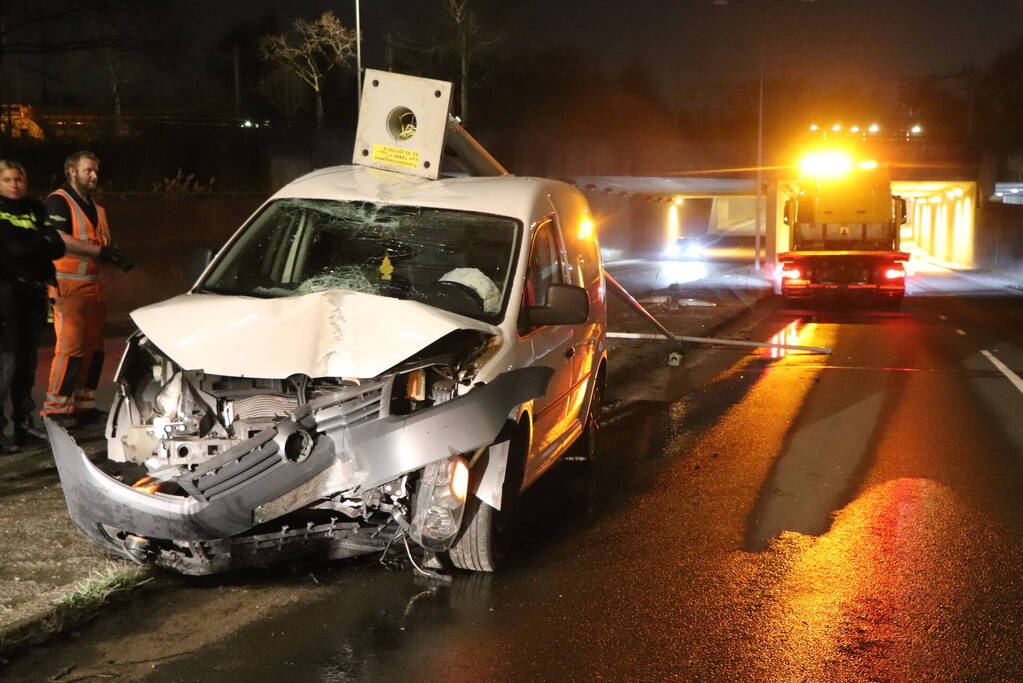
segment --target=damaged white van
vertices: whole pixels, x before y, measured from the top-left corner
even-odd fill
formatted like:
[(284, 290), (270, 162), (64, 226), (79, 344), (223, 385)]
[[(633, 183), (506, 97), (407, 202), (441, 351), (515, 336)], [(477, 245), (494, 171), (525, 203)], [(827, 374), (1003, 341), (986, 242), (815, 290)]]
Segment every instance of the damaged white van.
[(596, 234), (582, 193), (558, 181), (518, 177), (424, 179), (360, 166), (341, 166), (313, 172), (287, 185), (264, 204), (222, 249), (189, 293), (133, 312), (137, 329), (115, 375), (119, 390), (107, 423), (108, 460), (94, 465), (60, 426), (47, 424), (71, 516), (84, 533), (110, 552), (192, 574), (206, 574), (312, 554), (335, 559), (402, 546), (467, 570), (493, 571), (507, 551), (507, 531), (518, 495), (562, 456), (592, 458), (605, 374), (605, 291)]

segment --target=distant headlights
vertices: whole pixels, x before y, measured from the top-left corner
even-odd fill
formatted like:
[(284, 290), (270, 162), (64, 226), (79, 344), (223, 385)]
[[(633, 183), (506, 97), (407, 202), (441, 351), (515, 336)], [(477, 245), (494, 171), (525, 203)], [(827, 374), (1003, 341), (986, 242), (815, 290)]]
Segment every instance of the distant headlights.
[(704, 248), (699, 243), (687, 238), (678, 241), (667, 246), (662, 252), (664, 257), (678, 259), (698, 260), (703, 258)]

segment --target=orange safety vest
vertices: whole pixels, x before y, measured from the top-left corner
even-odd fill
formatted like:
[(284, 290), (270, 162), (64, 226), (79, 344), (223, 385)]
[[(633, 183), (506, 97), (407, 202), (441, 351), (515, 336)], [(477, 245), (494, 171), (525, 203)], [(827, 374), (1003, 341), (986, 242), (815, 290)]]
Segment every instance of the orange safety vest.
[[(97, 213), (97, 226), (92, 223), (74, 198), (63, 189), (58, 189), (49, 196), (61, 196), (69, 204), (71, 217), (71, 235), (80, 240), (104, 246), (110, 245), (110, 238), (105, 209), (98, 204), (94, 203)], [(98, 280), (100, 271), (98, 259), (89, 257), (68, 254), (54, 261), (58, 279), (77, 280)]]

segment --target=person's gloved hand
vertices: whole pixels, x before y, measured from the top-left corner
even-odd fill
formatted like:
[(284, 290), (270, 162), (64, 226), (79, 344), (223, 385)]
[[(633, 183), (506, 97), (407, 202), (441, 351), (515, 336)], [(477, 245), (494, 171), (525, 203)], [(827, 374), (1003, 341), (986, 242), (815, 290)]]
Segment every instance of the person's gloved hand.
[(128, 254), (122, 250), (109, 246), (103, 246), (100, 250), (99, 258), (102, 262), (111, 263), (124, 272), (128, 272), (134, 268), (134, 263)]

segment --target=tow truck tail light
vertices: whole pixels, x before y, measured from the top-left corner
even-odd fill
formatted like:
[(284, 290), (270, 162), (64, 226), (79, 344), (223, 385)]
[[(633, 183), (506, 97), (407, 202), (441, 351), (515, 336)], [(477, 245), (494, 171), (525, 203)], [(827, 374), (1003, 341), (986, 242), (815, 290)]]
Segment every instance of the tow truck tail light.
[(899, 267), (895, 267), (889, 268), (885, 271), (885, 277), (890, 280), (899, 279), (905, 278), (906, 272), (903, 268)]
[(797, 268), (791, 267), (787, 267), (782, 270), (782, 278), (786, 280), (796, 280), (801, 279), (802, 275), (801, 271)]

